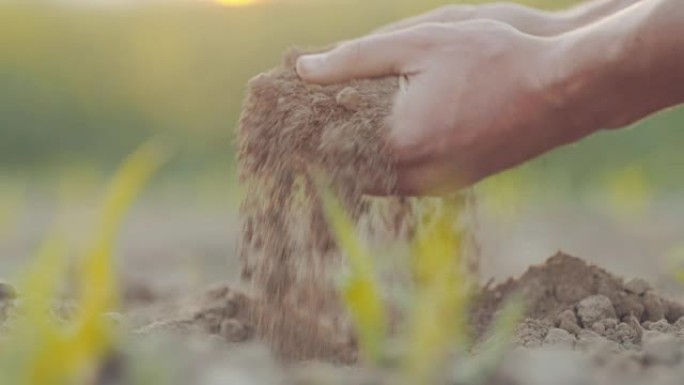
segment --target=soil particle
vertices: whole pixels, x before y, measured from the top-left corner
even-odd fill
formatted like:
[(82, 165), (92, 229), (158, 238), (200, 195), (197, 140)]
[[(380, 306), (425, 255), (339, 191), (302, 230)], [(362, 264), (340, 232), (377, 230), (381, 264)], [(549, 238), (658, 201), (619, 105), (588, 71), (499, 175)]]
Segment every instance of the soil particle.
[(546, 322), (532, 319), (527, 319), (518, 326), (514, 343), (517, 345), (528, 348), (536, 348), (541, 346), (548, 332), (551, 328), (551, 325)]
[(642, 295), (649, 291), (653, 290), (650, 284), (644, 280), (639, 278), (634, 278), (625, 284), (625, 289), (630, 293), (638, 295)]
[(616, 319), (617, 315), (610, 299), (604, 295), (594, 295), (586, 298), (579, 302), (577, 309), (577, 314), (579, 319), (584, 327), (591, 327), (596, 323), (603, 320), (610, 319), (617, 321)]
[(662, 301), (665, 308), (666, 313), (665, 315), (668, 322), (674, 323), (678, 320), (684, 317), (684, 304), (665, 298), (664, 297)]
[(616, 313), (621, 315), (621, 319), (633, 316), (640, 321), (643, 317), (645, 311), (645, 307), (643, 303), (643, 299), (632, 294), (624, 293), (622, 294), (618, 294), (621, 299), (615, 306)]
[(578, 324), (577, 316), (573, 310), (567, 309), (559, 314), (556, 321), (556, 325), (557, 327), (566, 331), (574, 335), (577, 335), (581, 329)]
[(363, 104), (363, 98), (355, 88), (351, 87), (346, 87), (339, 92), (336, 97), (336, 102), (341, 106), (350, 111), (357, 111), (362, 108)]
[(651, 291), (644, 294), (643, 299), (643, 303), (645, 311), (644, 316), (645, 320), (653, 322), (659, 321), (665, 318), (665, 309), (661, 300), (658, 295)]
[(641, 334), (631, 326), (626, 323), (619, 323), (613, 330), (609, 330), (606, 334), (607, 338), (613, 341), (621, 343), (624, 347), (631, 347), (636, 345), (640, 343)]
[(0, 281), (0, 302), (12, 301), (13, 300), (17, 298), (17, 292), (15, 288), (11, 285), (2, 281)]
[(610, 318), (593, 323), (591, 330), (595, 332), (601, 336), (618, 343), (626, 347), (630, 347), (634, 346), (640, 342), (641, 333), (632, 326), (626, 323), (619, 323), (616, 319)]

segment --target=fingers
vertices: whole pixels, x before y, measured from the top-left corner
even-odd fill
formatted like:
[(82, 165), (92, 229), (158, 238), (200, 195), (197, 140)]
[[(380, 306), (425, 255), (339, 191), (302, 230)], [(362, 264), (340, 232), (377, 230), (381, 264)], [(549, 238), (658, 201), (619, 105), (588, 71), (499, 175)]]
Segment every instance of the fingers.
[(300, 77), (306, 81), (321, 84), (329, 84), (345, 82), (355, 79), (377, 77), (403, 74), (420, 47), (422, 34), (409, 30), (372, 35), (342, 43), (332, 50), (322, 54), (304, 55), (297, 60), (296, 70)]
[(427, 13), (402, 20), (377, 29), (374, 33), (384, 33), (404, 29), (424, 23), (437, 23), (458, 22), (474, 18), (476, 11), (476, 7), (471, 5), (450, 5), (448, 6), (440, 7)]

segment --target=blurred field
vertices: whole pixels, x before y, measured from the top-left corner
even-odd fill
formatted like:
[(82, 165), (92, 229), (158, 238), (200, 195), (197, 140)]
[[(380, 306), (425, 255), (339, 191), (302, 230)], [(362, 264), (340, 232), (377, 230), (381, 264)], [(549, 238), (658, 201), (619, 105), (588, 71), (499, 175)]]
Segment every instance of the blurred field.
[[(140, 200), (134, 205), (113, 251), (124, 291), (142, 287), (173, 294), (195, 291), (214, 281), (236, 281), (240, 262), (236, 259), (237, 209), (242, 195), (235, 173), (233, 138), (247, 79), (279, 63), (283, 52), (293, 46), (317, 46), (363, 34), (379, 25), (451, 2), (440, 0), (265, 0), (246, 7), (230, 7), (206, 0), (131, 2), (119, 6), (33, 0), (0, 1), (0, 280), (17, 280), (56, 219), (71, 254), (78, 254), (91, 238), (105, 184), (122, 159), (150, 137), (156, 137), (173, 149), (172, 158), (144, 191)], [(566, 147), (478, 185), (480, 219), (476, 226), (483, 258), (483, 281), (518, 275), (530, 264), (542, 261), (560, 249), (598, 263), (619, 275), (649, 279), (660, 289), (682, 299), (682, 285), (672, 277), (684, 258), (684, 178), (681, 171), (684, 166), (684, 108), (655, 115), (630, 129), (598, 134), (576, 145)], [(578, 1), (528, 0), (523, 3), (546, 8), (558, 8)]]

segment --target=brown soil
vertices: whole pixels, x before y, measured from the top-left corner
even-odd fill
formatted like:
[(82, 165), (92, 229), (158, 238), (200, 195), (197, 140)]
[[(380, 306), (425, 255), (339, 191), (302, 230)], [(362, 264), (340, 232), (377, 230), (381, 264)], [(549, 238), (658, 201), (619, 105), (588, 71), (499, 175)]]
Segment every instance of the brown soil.
[[(513, 279), (492, 289), (483, 289), (473, 313), (473, 322), (480, 334), (484, 333), (494, 314), (514, 292), (524, 297), (528, 320), (521, 325), (518, 335), (518, 344), (530, 347), (542, 346), (549, 330), (558, 329), (580, 339), (594, 333), (627, 347), (639, 346), (644, 328), (648, 329), (655, 325), (675, 325), (684, 315), (684, 305), (661, 297), (654, 292), (647, 282), (637, 279), (626, 282), (598, 267), (590, 265), (578, 258), (559, 253), (543, 265), (531, 267), (519, 279)], [(555, 330), (556, 335), (565, 333)]]

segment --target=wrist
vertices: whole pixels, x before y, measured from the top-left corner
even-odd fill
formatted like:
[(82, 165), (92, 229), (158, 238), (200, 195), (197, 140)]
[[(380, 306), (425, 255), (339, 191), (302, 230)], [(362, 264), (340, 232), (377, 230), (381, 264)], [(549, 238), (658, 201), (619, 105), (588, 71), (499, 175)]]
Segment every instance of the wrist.
[(645, 0), (593, 0), (565, 10), (561, 11), (557, 13), (560, 18), (564, 20), (567, 24), (572, 25), (576, 28), (587, 25), (596, 21), (614, 14), (628, 7)]
[(644, 66), (642, 57), (631, 55), (635, 50), (633, 46), (638, 43), (624, 25), (617, 28), (599, 23), (551, 38), (548, 62), (550, 71), (549, 82), (550, 97), (558, 108), (562, 109), (571, 140), (585, 136), (600, 130), (621, 127), (634, 121), (630, 107), (640, 100), (632, 100), (634, 79)]
[(601, 129), (623, 127), (662, 109), (684, 102), (684, 73), (680, 64), (684, 61), (684, 35), (676, 32), (681, 30), (681, 21), (684, 17), (684, 12), (677, 0), (655, 0), (641, 2), (599, 22), (550, 39), (548, 60), (549, 74), (548, 79), (551, 98), (566, 113), (562, 116), (570, 117), (569, 130), (579, 138)]

